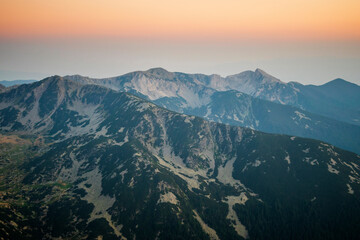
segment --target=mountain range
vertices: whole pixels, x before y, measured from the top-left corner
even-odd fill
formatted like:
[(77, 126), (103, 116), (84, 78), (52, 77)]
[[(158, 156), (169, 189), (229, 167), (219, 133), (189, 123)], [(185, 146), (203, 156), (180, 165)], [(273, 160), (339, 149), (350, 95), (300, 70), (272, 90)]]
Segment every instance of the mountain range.
[[(0, 236), (4, 239), (283, 239), (355, 239), (359, 236), (360, 212), (360, 156), (321, 141), (293, 136), (265, 133), (248, 128), (209, 121), (199, 117), (184, 114), (185, 111), (197, 111), (212, 104), (215, 112), (227, 107), (229, 112), (236, 107), (241, 112), (240, 102), (250, 101), (253, 108), (274, 111), (272, 118), (285, 116), (287, 112), (300, 111), (295, 121), (307, 120), (311, 114), (297, 108), (255, 98), (235, 90), (220, 91), (206, 85), (196, 83), (219, 78), (218, 76), (193, 75), (194, 80), (188, 84), (188, 74), (168, 73), (166, 78), (162, 69), (154, 69), (143, 73), (132, 73), (114, 79), (94, 80), (78, 76), (66, 77), (53, 76), (38, 82), (17, 86), (0, 93), (0, 162), (1, 166), (0, 207)], [(167, 101), (184, 110), (181, 114), (156, 105)], [(318, 118), (324, 122), (338, 121), (314, 114), (310, 118)], [(240, 99), (234, 105), (233, 98)]]
[(249, 95), (277, 103), (289, 105), (297, 107), (306, 111), (315, 113), (329, 117), (338, 120), (347, 122), (353, 124), (360, 125), (360, 115), (359, 109), (360, 95), (360, 86), (346, 81), (342, 79), (336, 79), (321, 86), (305, 85), (295, 82), (285, 83), (261, 70), (257, 69), (255, 72), (249, 71), (243, 72), (239, 74), (231, 76), (225, 78), (225, 89), (232, 89), (249, 94)]
[(101, 79), (94, 79), (76, 75), (63, 77), (84, 84), (94, 84), (106, 87), (117, 91), (133, 93), (158, 105), (174, 111), (197, 116), (213, 121), (250, 128), (270, 133), (278, 133), (310, 138), (324, 141), (353, 152), (360, 153), (360, 126), (358, 121), (360, 117), (360, 86), (341, 80), (335, 80), (322, 86), (302, 85), (298, 83), (284, 83), (259, 69), (254, 72), (248, 71), (224, 78), (217, 75), (190, 74), (169, 72), (161, 68), (155, 68), (147, 71), (134, 72), (117, 77)]
[(235, 90), (262, 99), (277, 103), (295, 106), (306, 111), (317, 113), (335, 119), (358, 125), (360, 124), (359, 96), (360, 86), (341, 79), (337, 79), (320, 86), (308, 85), (304, 85), (294, 82), (285, 83), (261, 70), (247, 71), (224, 78), (218, 75), (188, 74), (176, 72), (173, 73), (161, 68), (154, 68), (147, 71), (138, 71), (123, 75), (118, 77), (99, 79), (84, 77), (77, 75), (64, 77), (74, 80), (95, 84), (102, 85), (116, 90), (136, 92), (145, 96), (149, 97), (149, 100), (157, 100), (165, 98), (176, 98), (183, 102), (177, 105), (183, 108), (200, 106), (208, 101), (208, 95), (215, 91), (220, 91)]
[(2, 80), (1, 82), (0, 80), (0, 84), (6, 87), (14, 86), (15, 85), (28, 84), (38, 81), (36, 80)]

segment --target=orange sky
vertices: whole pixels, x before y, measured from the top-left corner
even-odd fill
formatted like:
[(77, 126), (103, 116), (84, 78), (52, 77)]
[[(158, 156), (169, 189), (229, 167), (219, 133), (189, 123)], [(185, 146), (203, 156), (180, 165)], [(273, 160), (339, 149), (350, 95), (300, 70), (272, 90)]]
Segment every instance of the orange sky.
[(0, 0), (0, 36), (4, 38), (37, 37), (80, 37), (84, 36), (101, 37), (151, 37), (192, 39), (201, 38), (240, 39), (244, 38), (257, 39), (293, 39), (360, 40), (360, 0), (354, 0), (214, 0), (75, 0)]

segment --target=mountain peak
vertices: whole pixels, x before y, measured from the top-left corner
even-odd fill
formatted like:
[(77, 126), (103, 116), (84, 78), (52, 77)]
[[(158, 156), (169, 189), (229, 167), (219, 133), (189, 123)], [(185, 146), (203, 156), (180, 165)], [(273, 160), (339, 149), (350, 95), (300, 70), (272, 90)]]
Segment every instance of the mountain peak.
[(71, 80), (64, 78), (58, 75), (53, 75), (55, 76), (51, 76), (44, 79), (39, 82), (55, 83), (57, 83), (66, 81), (70, 81), (72, 82)]
[(255, 71), (255, 74), (262, 76), (262, 78), (267, 80), (269, 82), (277, 82), (282, 83), (282, 81), (275, 77), (269, 74), (268, 73), (261, 69), (257, 68)]
[(82, 85), (82, 83), (77, 81), (74, 81), (65, 77), (62, 77), (58, 75), (53, 75), (55, 76), (48, 77), (38, 82), (41, 84), (45, 84), (45, 86), (49, 87), (56, 88), (61, 91), (65, 91), (65, 89), (63, 88), (69, 89), (79, 85)]
[(58, 80), (62, 80), (63, 78), (59, 75), (54, 75), (52, 76), (51, 76), (47, 78), (44, 79), (47, 79)]
[(337, 87), (342, 86), (355, 86), (353, 85), (359, 86), (355, 84), (347, 81), (341, 78), (337, 78), (324, 84), (321, 86), (333, 86)]
[(147, 73), (156, 74), (166, 74), (170, 73), (165, 69), (160, 67), (155, 67), (157, 68), (151, 68), (146, 71)]
[(159, 67), (155, 68), (152, 68), (144, 72), (147, 75), (149, 75), (159, 78), (171, 79), (173, 78), (175, 74), (167, 71), (166, 69)]
[(263, 75), (270, 75), (267, 73), (263, 70), (259, 68), (256, 68), (255, 73), (259, 73)]
[(75, 74), (73, 75), (66, 75), (62, 77), (65, 79), (77, 79), (90, 78), (88, 76), (84, 76), (79, 74)]

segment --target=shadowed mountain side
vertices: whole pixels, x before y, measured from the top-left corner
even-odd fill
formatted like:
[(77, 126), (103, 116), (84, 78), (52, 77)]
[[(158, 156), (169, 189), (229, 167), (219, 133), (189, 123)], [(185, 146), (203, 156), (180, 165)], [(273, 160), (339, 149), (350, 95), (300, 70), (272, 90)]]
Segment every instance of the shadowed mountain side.
[(311, 138), (324, 141), (353, 152), (360, 153), (360, 126), (350, 124), (338, 121), (319, 115), (308, 112), (292, 106), (284, 105), (279, 104), (251, 97), (246, 94), (232, 90), (224, 92), (217, 92), (212, 95), (210, 103), (201, 108), (185, 111), (189, 114), (203, 117), (208, 120), (238, 126), (249, 127), (253, 129), (270, 133), (285, 134), (296, 136)]

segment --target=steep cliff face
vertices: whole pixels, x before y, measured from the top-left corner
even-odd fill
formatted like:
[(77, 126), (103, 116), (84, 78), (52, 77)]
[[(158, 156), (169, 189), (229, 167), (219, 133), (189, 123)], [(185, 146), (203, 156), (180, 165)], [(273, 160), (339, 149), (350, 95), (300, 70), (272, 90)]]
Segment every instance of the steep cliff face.
[(23, 156), (9, 154), (9, 150), (1, 151), (1, 157), (9, 160), (1, 163), (4, 182), (1, 192), (1, 236), (34, 239), (68, 238), (141, 239), (267, 239), (290, 238), (294, 239), (340, 237), (354, 238), (358, 236), (360, 179), (359, 156), (318, 141), (282, 135), (267, 134), (244, 128), (209, 122), (201, 118), (172, 112), (131, 94), (117, 92), (98, 86), (81, 84), (55, 76), (31, 85), (21, 86), (0, 95), (2, 113), (1, 132), (9, 138), (13, 136), (23, 140), (7, 142), (6, 149), (22, 147)]

